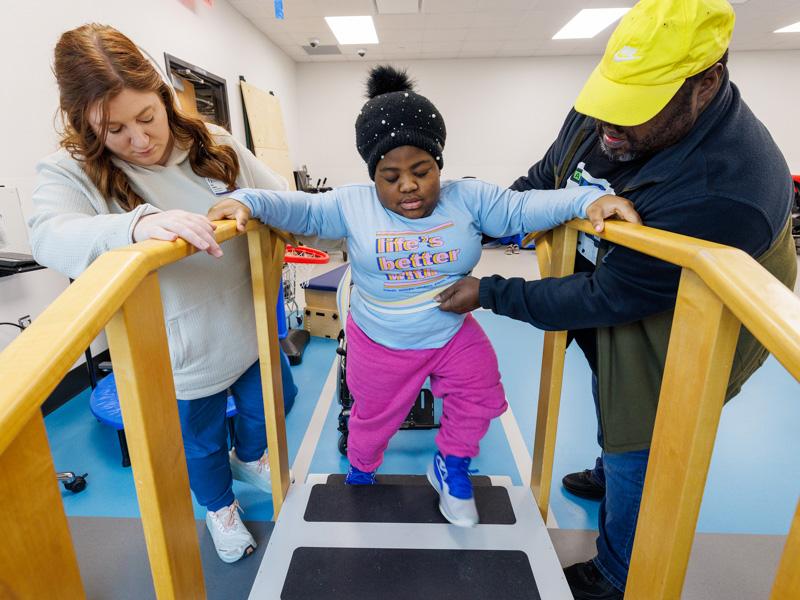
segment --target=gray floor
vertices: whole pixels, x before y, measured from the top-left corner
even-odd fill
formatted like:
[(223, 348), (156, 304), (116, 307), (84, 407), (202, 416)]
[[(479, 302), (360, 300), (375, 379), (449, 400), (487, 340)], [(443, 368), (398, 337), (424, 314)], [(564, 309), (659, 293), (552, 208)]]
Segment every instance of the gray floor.
[[(698, 533), (696, 537), (682, 598), (686, 600), (754, 600), (768, 598), (787, 536), (723, 534)], [(140, 519), (85, 517), (70, 517), (69, 522), (87, 596), (91, 600), (155, 600), (155, 596)], [(221, 562), (215, 554), (204, 521), (197, 520), (197, 524), (208, 600), (247, 600), (273, 526), (271, 522), (245, 522), (260, 544), (255, 553), (247, 559), (230, 565)], [(553, 529), (549, 532), (562, 566), (589, 559), (594, 555), (595, 531)]]
[[(91, 600), (152, 600), (156, 598), (144, 537), (141, 520), (133, 518), (86, 517), (68, 517), (69, 524), (87, 598)], [(223, 563), (217, 556), (204, 520), (196, 520), (207, 596), (208, 600), (230, 600), (247, 599), (275, 523), (272, 522), (245, 521), (246, 525), (258, 543), (258, 547), (247, 559), (231, 564)]]

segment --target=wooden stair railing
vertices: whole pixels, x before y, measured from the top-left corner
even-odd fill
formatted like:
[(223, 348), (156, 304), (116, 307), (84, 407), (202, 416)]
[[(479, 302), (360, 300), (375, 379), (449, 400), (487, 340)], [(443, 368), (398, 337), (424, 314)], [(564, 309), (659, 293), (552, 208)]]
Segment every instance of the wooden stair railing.
[[(206, 598), (205, 589), (163, 317), (157, 269), (197, 252), (183, 240), (174, 243), (147, 241), (103, 254), (0, 355), (0, 471), (15, 483), (5, 486), (0, 496), (0, 513), (5, 515), (8, 524), (0, 551), (0, 598), (86, 598), (66, 518), (40, 408), (44, 401), (93, 339), (106, 327), (132, 463), (132, 467), (157, 597), (181, 599)], [(290, 484), (281, 381), (276, 305), (285, 248), (285, 236), (253, 220), (247, 228), (266, 416), (275, 518), (279, 512)], [(239, 235), (234, 221), (219, 222), (215, 237), (220, 243)]]
[[(606, 222), (605, 239), (683, 267), (671, 335), (626, 592), (626, 597), (635, 600), (675, 600), (680, 599), (740, 325), (744, 325), (795, 378), (800, 382), (800, 299), (744, 252), (724, 246), (630, 224)], [(547, 517), (565, 348), (566, 332), (546, 332), (536, 428), (531, 486), (543, 517)], [(542, 277), (571, 275), (575, 258), (575, 237), (577, 230), (596, 235), (589, 222), (576, 220), (537, 238), (537, 256)], [(793, 522), (769, 600), (800, 599), (800, 505)]]

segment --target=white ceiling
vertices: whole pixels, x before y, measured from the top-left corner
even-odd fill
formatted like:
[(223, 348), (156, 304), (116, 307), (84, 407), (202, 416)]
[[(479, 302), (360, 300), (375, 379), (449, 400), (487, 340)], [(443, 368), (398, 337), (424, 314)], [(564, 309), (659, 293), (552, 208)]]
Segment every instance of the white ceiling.
[[(612, 8), (633, 6), (636, 0), (420, 0), (418, 14), (379, 14), (375, 0), (283, 0), (284, 19), (275, 18), (275, 0), (228, 0), (231, 4), (296, 62), (363, 61), (513, 57), (580, 55), (601, 55), (616, 22), (591, 40), (551, 40), (552, 36), (583, 8)], [(737, 17), (731, 47), (732, 51), (777, 50), (800, 49), (800, 33), (772, 33), (777, 29), (800, 22), (800, 1), (790, 0), (732, 0)], [(326, 16), (355, 16), (373, 15), (379, 44), (339, 46), (324, 18)], [(309, 38), (319, 38), (319, 45), (315, 50), (309, 46)], [(409, 0), (377, 0), (378, 4), (395, 1), (407, 5)], [(364, 58), (358, 55), (359, 47), (367, 50)]]

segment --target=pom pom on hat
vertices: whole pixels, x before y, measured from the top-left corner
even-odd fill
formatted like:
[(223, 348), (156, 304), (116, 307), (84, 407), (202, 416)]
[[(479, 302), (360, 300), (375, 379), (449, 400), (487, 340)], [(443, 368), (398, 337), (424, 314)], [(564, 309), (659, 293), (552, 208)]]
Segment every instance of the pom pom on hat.
[(446, 131), (444, 121), (435, 106), (428, 99), (414, 92), (414, 85), (406, 71), (400, 71), (388, 65), (380, 65), (369, 70), (366, 86), (368, 100), (360, 112), (355, 124), (357, 149), (367, 164), (370, 178), (374, 180), (377, 164), (386, 153), (397, 147), (408, 145), (420, 148), (431, 154), (441, 170), (443, 166), (442, 151), (445, 143)]
[(367, 91), (366, 96), (369, 99), (388, 93), (400, 91), (414, 91), (414, 82), (412, 82), (405, 70), (399, 71), (388, 65), (381, 65), (371, 69), (366, 84)]

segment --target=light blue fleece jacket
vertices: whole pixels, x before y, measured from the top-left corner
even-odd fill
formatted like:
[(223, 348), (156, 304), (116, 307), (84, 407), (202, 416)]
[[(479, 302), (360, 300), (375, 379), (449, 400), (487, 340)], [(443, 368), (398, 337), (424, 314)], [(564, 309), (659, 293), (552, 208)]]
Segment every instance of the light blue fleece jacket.
[(442, 181), (439, 202), (430, 216), (418, 219), (408, 219), (385, 208), (379, 201), (374, 184), (355, 184), (343, 186), (322, 194), (241, 189), (229, 196), (250, 208), (253, 217), (278, 228), (295, 233), (334, 239), (345, 237), (351, 258), (354, 289), (349, 310), (357, 325), (375, 342), (394, 349), (426, 349), (443, 347), (457, 332), (466, 316), (440, 311), (433, 298), (439, 292), (470, 273), (480, 259), (482, 232), (494, 237), (549, 229), (573, 218), (586, 218), (586, 207), (608, 192), (591, 187), (557, 190), (534, 190), (516, 192), (476, 179)]

